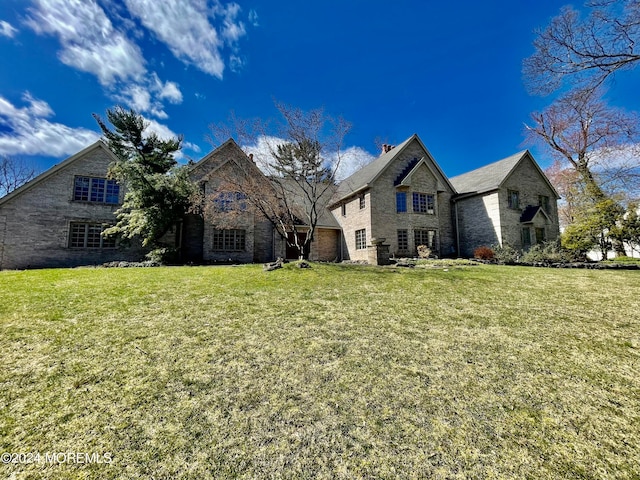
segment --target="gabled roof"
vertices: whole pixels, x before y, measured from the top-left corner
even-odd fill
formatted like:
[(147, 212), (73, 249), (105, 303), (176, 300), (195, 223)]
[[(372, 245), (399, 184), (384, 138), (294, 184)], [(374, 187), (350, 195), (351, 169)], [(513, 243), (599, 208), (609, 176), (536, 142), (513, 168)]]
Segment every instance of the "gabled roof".
[(522, 159), (527, 152), (525, 150), (498, 161), (469, 172), (451, 178), (450, 180), (459, 194), (476, 193), (483, 193), (494, 190), (499, 188), (500, 186), (515, 167)]
[(410, 179), (413, 174), (422, 166), (428, 169), (431, 173), (437, 180), (437, 191), (444, 191), (444, 187), (438, 178), (438, 177), (424, 157), (419, 158), (415, 158), (409, 163), (405, 169), (398, 177), (394, 183), (394, 186), (406, 185), (410, 185)]
[[(197, 162), (191, 166), (190, 171), (191, 173), (195, 173), (198, 170), (204, 168), (209, 162), (214, 161), (215, 163), (215, 159), (218, 154), (227, 147), (231, 146), (232, 148), (236, 149), (238, 153), (249, 160), (249, 158), (246, 154), (238, 145), (233, 138), (229, 138), (229, 139), (216, 148), (210, 152)], [(207, 172), (207, 175), (209, 175), (214, 171), (218, 169), (222, 166), (227, 163), (228, 159), (227, 161), (222, 161), (212, 167), (214, 168)]]
[(550, 222), (550, 218), (541, 206), (534, 206), (528, 205), (524, 210), (520, 218), (520, 223), (532, 223), (534, 219), (539, 213), (543, 215)]
[(117, 161), (117, 157), (113, 153), (102, 140), (98, 140), (84, 149), (59, 163), (50, 168), (36, 177), (0, 199), (0, 206), (13, 198), (24, 193), (48, 178), (94, 150), (99, 149), (103, 149), (112, 158), (114, 162)]
[(453, 184), (459, 195), (480, 194), (499, 189), (505, 181), (513, 172), (519, 164), (527, 158), (531, 160), (532, 163), (554, 194), (559, 198), (559, 196), (554, 188), (533, 158), (528, 150), (524, 150), (503, 159), (469, 172), (451, 178), (450, 181)]
[(334, 205), (344, 199), (358, 192), (367, 188), (381, 175), (397, 156), (401, 154), (408, 145), (416, 140), (433, 163), (438, 172), (450, 188), (455, 192), (453, 186), (435, 161), (430, 153), (417, 134), (414, 134), (403, 142), (382, 155), (375, 160), (354, 173), (340, 183), (330, 205)]

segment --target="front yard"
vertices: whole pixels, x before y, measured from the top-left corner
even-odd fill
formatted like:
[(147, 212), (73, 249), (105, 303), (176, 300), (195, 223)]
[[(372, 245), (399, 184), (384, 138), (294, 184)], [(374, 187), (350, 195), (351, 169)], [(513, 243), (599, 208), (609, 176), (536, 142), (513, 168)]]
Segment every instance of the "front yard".
[(601, 271), (492, 266), (453, 266), (428, 269), (379, 268), (316, 264), (308, 271), (291, 266), (265, 273), (260, 266), (50, 270), (0, 273), (0, 474), (4, 478), (194, 478), (529, 478), (533, 479), (586, 478), (640, 479), (640, 274), (635, 271)]

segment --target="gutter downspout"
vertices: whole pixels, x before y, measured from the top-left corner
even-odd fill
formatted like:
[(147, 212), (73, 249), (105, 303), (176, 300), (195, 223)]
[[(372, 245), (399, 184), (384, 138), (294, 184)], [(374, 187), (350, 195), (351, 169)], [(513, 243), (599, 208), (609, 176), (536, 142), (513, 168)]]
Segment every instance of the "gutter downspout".
[(459, 259), (461, 257), (460, 246), (459, 222), (458, 211), (458, 204), (456, 200), (454, 200), (454, 212), (455, 218), (456, 240), (456, 252)]

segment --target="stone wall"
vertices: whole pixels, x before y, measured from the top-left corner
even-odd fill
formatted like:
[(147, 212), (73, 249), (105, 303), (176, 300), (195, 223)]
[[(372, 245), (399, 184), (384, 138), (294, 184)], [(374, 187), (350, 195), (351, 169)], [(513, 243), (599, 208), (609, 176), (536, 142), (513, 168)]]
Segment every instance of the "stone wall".
[[(550, 211), (545, 213), (551, 218), (545, 225), (547, 240), (555, 240), (559, 235), (559, 226), (557, 206), (557, 200), (553, 191), (541, 176), (539, 171), (527, 156), (514, 170), (501, 187), (499, 194), (501, 217), (500, 221), (502, 241), (517, 249), (522, 249), (522, 226), (520, 219), (525, 208), (530, 205), (535, 206), (539, 204), (538, 195), (544, 195), (549, 197)], [(519, 209), (509, 208), (509, 190), (515, 190), (519, 192)]]
[(455, 208), (457, 208), (457, 222), (459, 230), (460, 256), (467, 257), (472, 257), (475, 249), (481, 246), (485, 246), (490, 247), (501, 244), (500, 208), (498, 192), (494, 191), (483, 195), (479, 195), (458, 200)]
[[(108, 166), (114, 159), (101, 144), (96, 144), (62, 164), (61, 168), (46, 173), (31, 182), (0, 205), (0, 217), (5, 217), (4, 228), (4, 239), (0, 261), (0, 269), (11, 269), (78, 266), (83, 265), (95, 265), (110, 261), (135, 261), (143, 259), (144, 252), (139, 245), (126, 246), (122, 243), (116, 248), (70, 248), (70, 223), (77, 222), (114, 224), (116, 220), (114, 213), (119, 206), (91, 202), (73, 201), (74, 181), (75, 176), (106, 177)], [(123, 188), (120, 188), (120, 200), (123, 196)]]
[[(414, 242), (414, 230), (434, 230), (436, 234), (436, 243), (433, 253), (441, 256), (453, 254), (455, 248), (454, 233), (452, 225), (451, 200), (453, 191), (449, 187), (446, 180), (439, 172), (427, 153), (417, 141), (410, 144), (378, 178), (372, 188), (372, 236), (376, 238), (386, 238), (385, 243), (390, 245), (390, 254), (402, 257), (408, 253), (398, 250), (398, 230), (408, 230), (409, 255), (415, 255), (417, 246)], [(414, 213), (412, 206), (412, 192), (435, 195), (435, 213)], [(394, 183), (413, 160), (425, 158), (426, 164), (420, 164), (404, 182), (405, 186), (394, 187)], [(397, 191), (406, 191), (407, 211), (403, 213), (397, 213), (396, 196)]]
[[(356, 230), (366, 229), (366, 237), (368, 246), (372, 237), (371, 231), (372, 227), (371, 210), (371, 194), (369, 190), (356, 195), (348, 199), (344, 202), (345, 208), (345, 215), (343, 215), (342, 205), (333, 209), (332, 213), (342, 228), (342, 248), (338, 248), (342, 253), (342, 260), (357, 260), (366, 261), (368, 257), (367, 249), (356, 249), (355, 234)], [(360, 195), (364, 195), (365, 207), (360, 209)]]

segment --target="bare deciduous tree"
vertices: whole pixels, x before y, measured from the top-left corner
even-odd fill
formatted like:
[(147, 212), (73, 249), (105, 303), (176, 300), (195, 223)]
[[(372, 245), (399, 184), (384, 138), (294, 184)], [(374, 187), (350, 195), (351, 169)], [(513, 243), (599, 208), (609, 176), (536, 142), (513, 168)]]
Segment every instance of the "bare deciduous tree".
[[(618, 162), (619, 157), (631, 158), (628, 151), (637, 149), (638, 131), (638, 120), (636, 116), (609, 106), (601, 97), (601, 89), (573, 90), (562, 96), (544, 111), (532, 113), (533, 125), (526, 125), (529, 138), (540, 143), (549, 148), (556, 159), (574, 170), (576, 176), (571, 178), (568, 187), (570, 195), (571, 206), (569, 220), (584, 223), (589, 216), (585, 212), (606, 210), (607, 215), (599, 215), (603, 219), (597, 226), (609, 230), (615, 226), (616, 219), (612, 212), (624, 211), (617, 207), (616, 193), (625, 189), (620, 179), (626, 179), (637, 175), (640, 165), (640, 160), (635, 156), (635, 169), (627, 162)], [(624, 250), (619, 242), (613, 242), (617, 253), (623, 254)], [(604, 220), (611, 221), (611, 225), (604, 225)]]
[(581, 201), (584, 197), (584, 190), (575, 169), (566, 166), (566, 163), (556, 160), (552, 165), (545, 170), (545, 174), (556, 189), (562, 200), (558, 204), (558, 214), (560, 226), (563, 230), (575, 220)]
[(637, 115), (609, 106), (601, 97), (601, 89), (572, 90), (558, 99), (552, 105), (540, 112), (534, 112), (531, 116), (534, 123), (526, 126), (529, 140), (540, 143), (549, 148), (555, 158), (570, 166), (576, 171), (590, 196), (601, 198), (605, 194), (603, 187), (612, 193), (622, 180), (628, 181), (639, 174), (640, 158), (634, 154), (640, 134)]
[(637, 65), (640, 60), (640, 0), (594, 0), (585, 4), (592, 9), (587, 17), (582, 17), (578, 11), (572, 7), (564, 7), (559, 15), (553, 18), (546, 29), (539, 31), (534, 43), (535, 53), (524, 60), (523, 71), (529, 90), (538, 94), (547, 94), (559, 88), (565, 81), (570, 79), (572, 85), (593, 86), (601, 85), (605, 79), (617, 71)]
[[(237, 168), (227, 174), (220, 172), (223, 177), (213, 202), (206, 200), (205, 215), (223, 218), (252, 211), (268, 220), (288, 246), (296, 249), (300, 258), (307, 256), (319, 222), (334, 191), (336, 176), (341, 160), (343, 141), (350, 128), (350, 124), (341, 118), (335, 118), (325, 113), (323, 109), (306, 111), (276, 102), (276, 107), (284, 121), (280, 123), (256, 120), (250, 121), (238, 119), (233, 113), (227, 123), (210, 125), (211, 138), (216, 144), (234, 136), (253, 158), (255, 165)], [(221, 201), (224, 197), (236, 202), (236, 209), (229, 205), (221, 208)]]
[(8, 156), (0, 156), (0, 198), (6, 195), (32, 179), (36, 176), (36, 172), (34, 168), (30, 166), (25, 162)]

